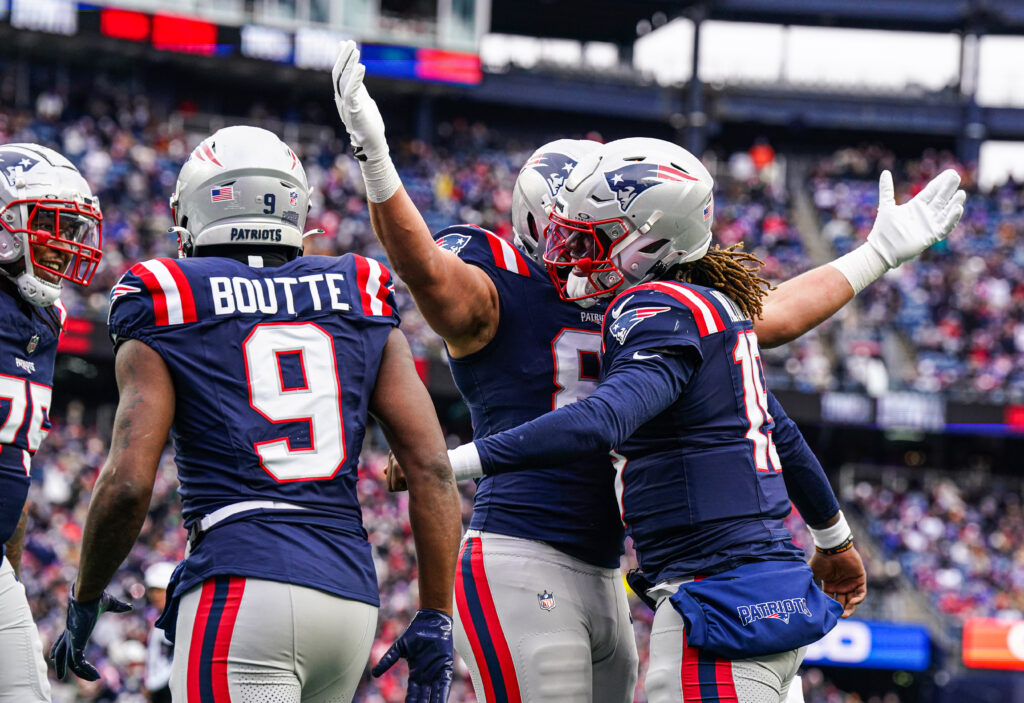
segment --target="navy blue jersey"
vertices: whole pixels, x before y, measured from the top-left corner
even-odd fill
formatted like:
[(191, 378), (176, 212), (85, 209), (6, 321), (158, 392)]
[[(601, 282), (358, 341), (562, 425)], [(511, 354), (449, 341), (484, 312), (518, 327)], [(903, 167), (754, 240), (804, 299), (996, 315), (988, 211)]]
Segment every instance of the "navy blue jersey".
[(186, 561), (177, 592), (217, 574), (249, 576), (304, 585), (377, 605), (376, 579), (356, 492), (357, 464), (382, 351), (392, 328), (399, 323), (388, 271), (376, 261), (351, 254), (341, 257), (303, 257), (274, 268), (254, 268), (227, 258), (157, 259), (135, 265), (112, 290), (109, 326), (114, 340), (139, 339), (159, 353), (169, 368), (175, 387), (176, 405), (172, 430), (186, 526), (219, 508), (249, 501), (278, 501), (303, 508), (242, 513), (213, 527)]
[(31, 457), (39, 447), (50, 427), (49, 410), (51, 405), (52, 383), (59, 333), (66, 314), (59, 301), (52, 310), (28, 308), (15, 295), (0, 287), (0, 543), (5, 543), (12, 535), (20, 518), (28, 490)]
[[(499, 296), (500, 319), (493, 339), (481, 351), (449, 361), (454, 379), (470, 410), (476, 439), (509, 429), (587, 396), (596, 387), (600, 373), (600, 361), (602, 304), (588, 310), (560, 299), (546, 272), (501, 238), (478, 227), (464, 225), (447, 228), (435, 235), (438, 245), (483, 270), (492, 279)], [(622, 533), (611, 483), (612, 470), (606, 454), (595, 454), (526, 473), (511, 473), (485, 477), (479, 482), (471, 528), (542, 541), (570, 555), (600, 567), (617, 567), (622, 549)]]
[(606, 376), (664, 350), (690, 358), (692, 369), (683, 390), (671, 404), (641, 426), (617, 447), (616, 484), (622, 517), (636, 545), (640, 564), (650, 578), (658, 579), (721, 571), (750, 558), (802, 558), (782, 520), (791, 508), (773, 439), (774, 422), (769, 412), (758, 344), (752, 324), (725, 295), (709, 288), (681, 283), (653, 282), (624, 291), (609, 306), (604, 325), (604, 363)]

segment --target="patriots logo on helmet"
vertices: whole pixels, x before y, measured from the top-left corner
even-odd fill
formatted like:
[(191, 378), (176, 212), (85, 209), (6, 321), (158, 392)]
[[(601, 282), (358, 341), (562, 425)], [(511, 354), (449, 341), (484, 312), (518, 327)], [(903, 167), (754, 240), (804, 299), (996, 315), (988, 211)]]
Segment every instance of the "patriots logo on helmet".
[(673, 166), (650, 163), (635, 163), (604, 173), (607, 184), (618, 200), (621, 212), (626, 212), (636, 197), (650, 188), (664, 182), (698, 181), (698, 179)]
[(454, 254), (458, 255), (461, 250), (470, 242), (471, 236), (455, 233), (446, 235), (435, 241), (436, 245), (442, 249), (448, 250)]
[(13, 150), (0, 150), (0, 168), (2, 168), (4, 176), (11, 188), (15, 187), (18, 176), (23, 173), (32, 169), (35, 165), (39, 163), (39, 159), (34, 158)]
[(576, 165), (577, 161), (564, 154), (551, 152), (537, 155), (524, 164), (523, 170), (528, 168), (537, 172), (545, 179), (552, 196), (556, 195), (564, 183), (568, 175)]
[(614, 322), (609, 329), (610, 332), (620, 344), (624, 344), (629, 332), (638, 324), (642, 321), (671, 309), (667, 306), (645, 307), (634, 308), (623, 314), (621, 305), (616, 315), (613, 311)]

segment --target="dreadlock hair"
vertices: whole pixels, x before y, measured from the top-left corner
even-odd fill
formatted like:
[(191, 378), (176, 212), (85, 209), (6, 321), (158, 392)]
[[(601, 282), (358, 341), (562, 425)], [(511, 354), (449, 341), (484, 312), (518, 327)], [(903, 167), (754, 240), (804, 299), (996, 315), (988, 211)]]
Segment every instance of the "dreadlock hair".
[(715, 245), (700, 259), (680, 265), (671, 273), (680, 281), (717, 289), (735, 303), (751, 320), (762, 317), (763, 299), (773, 287), (769, 281), (758, 275), (759, 270), (765, 265), (763, 261), (743, 249), (743, 243), (736, 243), (725, 249)]

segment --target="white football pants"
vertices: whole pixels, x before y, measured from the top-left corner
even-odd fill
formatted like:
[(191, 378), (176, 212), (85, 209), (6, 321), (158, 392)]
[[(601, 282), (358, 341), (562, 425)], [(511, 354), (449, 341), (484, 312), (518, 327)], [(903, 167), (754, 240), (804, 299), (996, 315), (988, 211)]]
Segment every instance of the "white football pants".
[(47, 676), (47, 669), (37, 628), (32, 618), (24, 587), (15, 577), (13, 568), (5, 555), (0, 566), (0, 703), (50, 703), (51, 691)]

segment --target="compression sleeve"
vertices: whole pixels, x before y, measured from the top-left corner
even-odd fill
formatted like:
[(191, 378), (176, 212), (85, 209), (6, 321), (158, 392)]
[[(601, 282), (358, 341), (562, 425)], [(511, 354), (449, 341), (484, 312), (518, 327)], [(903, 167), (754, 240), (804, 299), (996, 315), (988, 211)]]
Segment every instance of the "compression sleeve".
[(832, 488), (820, 463), (810, 448), (796, 424), (790, 419), (775, 396), (768, 392), (768, 409), (775, 422), (773, 437), (783, 468), (783, 476), (789, 496), (807, 525), (819, 525), (831, 519), (839, 510), (839, 505)]
[(699, 360), (691, 353), (654, 352), (649, 358), (618, 364), (601, 382), (596, 390), (586, 398), (551, 412), (515, 428), (475, 441), (484, 472), (490, 474), (534, 468), (548, 468), (553, 464), (578, 459), (581, 454), (606, 452), (622, 443), (640, 426), (663, 411), (677, 399), (693, 372)]

